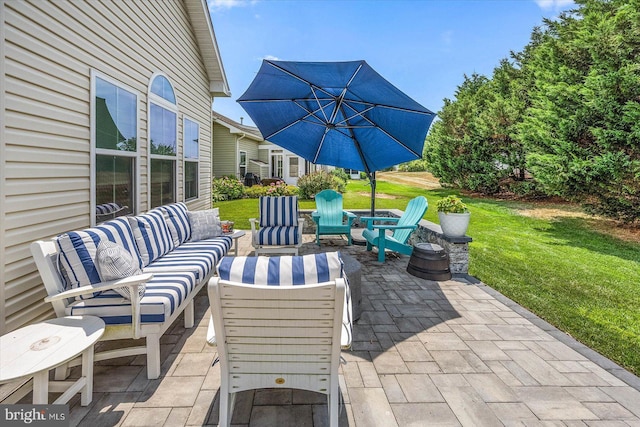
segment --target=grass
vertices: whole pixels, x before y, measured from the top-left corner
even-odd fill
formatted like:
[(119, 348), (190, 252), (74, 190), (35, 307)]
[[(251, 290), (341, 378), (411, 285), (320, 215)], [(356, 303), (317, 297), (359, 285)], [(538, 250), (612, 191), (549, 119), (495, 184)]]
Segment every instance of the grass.
[[(570, 216), (556, 216), (549, 218), (539, 218), (521, 215), (521, 210), (535, 208), (534, 204), (510, 201), (498, 201), (481, 198), (462, 197), (471, 212), (471, 223), (467, 234), (474, 237), (470, 247), (470, 274), (528, 309), (547, 321), (635, 374), (640, 374), (640, 243), (624, 241), (601, 231), (602, 226), (595, 226), (593, 219)], [(404, 208), (410, 199), (419, 195), (427, 196), (430, 206), (424, 218), (436, 223), (435, 201), (453, 192), (444, 189), (426, 190), (412, 186), (395, 184), (378, 180), (376, 209)], [(249, 228), (248, 218), (256, 216), (258, 211), (257, 198), (217, 203), (223, 219), (235, 219), (237, 228)], [(370, 205), (370, 188), (365, 181), (350, 181), (344, 196), (344, 207), (351, 209), (368, 209)], [(314, 202), (301, 200), (300, 209), (314, 209)]]

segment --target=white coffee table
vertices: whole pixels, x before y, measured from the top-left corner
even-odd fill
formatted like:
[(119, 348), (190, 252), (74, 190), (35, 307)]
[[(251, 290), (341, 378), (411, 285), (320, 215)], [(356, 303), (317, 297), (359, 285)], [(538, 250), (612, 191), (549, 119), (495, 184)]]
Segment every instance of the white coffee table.
[(246, 232), (243, 230), (237, 230), (232, 233), (228, 234), (224, 234), (225, 236), (230, 237), (233, 239), (234, 251), (235, 256), (238, 256), (238, 239), (246, 235)]
[[(11, 381), (16, 379), (33, 377), (33, 404), (48, 404), (48, 391), (63, 393), (53, 404), (66, 404), (76, 393), (81, 392), (81, 405), (86, 406), (92, 401), (93, 383), (94, 345), (104, 334), (105, 324), (102, 319), (92, 316), (70, 316), (48, 320), (40, 323), (29, 325), (3, 335), (0, 340), (0, 383)], [(82, 354), (82, 375), (77, 381), (53, 381), (49, 384), (49, 371), (70, 361)]]

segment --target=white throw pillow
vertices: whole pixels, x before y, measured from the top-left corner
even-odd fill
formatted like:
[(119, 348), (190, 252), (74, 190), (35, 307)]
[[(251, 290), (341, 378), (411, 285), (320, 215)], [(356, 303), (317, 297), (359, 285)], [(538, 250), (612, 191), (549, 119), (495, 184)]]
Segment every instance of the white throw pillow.
[(191, 236), (190, 241), (197, 241), (220, 236), (222, 235), (222, 230), (219, 217), (219, 208), (214, 208), (214, 209), (198, 211), (187, 211), (187, 213), (191, 227)]
[[(104, 281), (109, 281), (129, 277), (135, 275), (142, 274), (142, 272), (129, 252), (123, 247), (113, 242), (102, 240), (97, 247), (96, 261), (101, 279)], [(130, 288), (126, 287), (113, 289), (127, 299), (131, 300)], [(141, 299), (145, 292), (146, 287), (143, 283), (139, 288), (139, 293)]]

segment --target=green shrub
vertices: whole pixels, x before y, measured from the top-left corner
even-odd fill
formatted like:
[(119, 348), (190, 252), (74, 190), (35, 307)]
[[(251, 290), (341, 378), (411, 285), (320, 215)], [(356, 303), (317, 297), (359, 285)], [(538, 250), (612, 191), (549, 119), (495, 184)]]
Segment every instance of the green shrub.
[(300, 177), (298, 180), (298, 190), (299, 196), (303, 199), (310, 199), (314, 198), (316, 194), (325, 189), (332, 189), (342, 193), (346, 190), (346, 185), (342, 180), (331, 174), (322, 170)]
[(427, 161), (423, 159), (418, 159), (416, 160), (401, 164), (398, 166), (398, 170), (402, 172), (421, 172), (428, 171), (427, 167), (428, 167)]
[(331, 171), (332, 175), (343, 181), (345, 186), (350, 178), (343, 168), (336, 168)]
[(268, 185), (256, 185), (249, 187), (245, 189), (245, 197), (250, 198), (258, 198), (261, 196), (290, 196), (298, 194), (298, 188), (294, 186), (287, 184), (282, 181), (277, 181), (279, 182)]
[(214, 179), (212, 182), (212, 201), (216, 202), (228, 200), (233, 200), (243, 198), (245, 191), (245, 187), (241, 181), (235, 178), (224, 176), (222, 178)]

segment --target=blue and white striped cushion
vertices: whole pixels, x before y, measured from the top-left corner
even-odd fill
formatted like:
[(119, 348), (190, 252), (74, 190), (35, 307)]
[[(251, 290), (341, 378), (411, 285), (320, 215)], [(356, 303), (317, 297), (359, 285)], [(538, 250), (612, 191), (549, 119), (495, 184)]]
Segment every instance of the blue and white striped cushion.
[(297, 196), (284, 196), (276, 197), (262, 196), (259, 201), (260, 227), (289, 226), (298, 226), (298, 201)]
[(217, 266), (218, 276), (223, 280), (249, 284), (258, 284), (280, 286), (289, 286), (321, 283), (331, 281), (344, 276), (343, 263), (338, 252), (323, 253), (298, 256), (253, 257), (224, 257)]
[[(154, 273), (154, 277), (146, 284), (146, 291), (141, 301), (141, 323), (156, 323), (163, 322), (169, 318), (184, 301), (187, 296), (192, 292), (197, 282), (195, 272), (165, 272), (163, 273)], [(66, 307), (65, 315), (92, 315), (100, 317), (108, 324), (128, 324), (132, 323), (130, 301), (113, 290), (104, 292), (93, 298), (81, 301), (76, 301)]]
[(258, 232), (258, 245), (295, 245), (299, 244), (299, 235), (297, 226), (275, 226), (273, 227), (263, 227)]
[(217, 266), (218, 277), (223, 280), (247, 284), (256, 284), (272, 286), (291, 286), (322, 283), (335, 280), (337, 278), (344, 278), (347, 282), (342, 322), (341, 348), (349, 348), (352, 340), (352, 305), (348, 280), (344, 273), (344, 267), (339, 251), (301, 256), (257, 257), (224, 257)]
[(96, 261), (97, 247), (102, 240), (110, 241), (118, 244), (125, 248), (132, 256), (135, 264), (142, 268), (142, 259), (137, 247), (131, 226), (126, 218), (116, 218), (98, 226), (80, 231), (74, 231), (66, 233), (57, 237), (56, 242), (60, 251), (59, 260), (60, 266), (64, 269), (65, 289), (70, 289), (100, 283), (101, 279)]
[(122, 207), (118, 204), (113, 202), (111, 203), (101, 204), (96, 206), (96, 213), (100, 215), (108, 214), (116, 211), (120, 209)]
[(144, 266), (145, 266), (174, 249), (175, 245), (171, 236), (162, 211), (155, 209), (145, 214), (133, 217), (129, 217), (129, 219)]
[(186, 205), (182, 202), (179, 202), (159, 207), (168, 215), (167, 225), (174, 242), (174, 246), (179, 246), (191, 238), (191, 228), (187, 212), (188, 210)]
[(208, 277), (215, 267), (215, 266), (226, 254), (231, 246), (231, 238), (224, 236), (193, 242), (187, 242), (176, 248), (171, 252), (156, 260), (144, 268), (144, 273), (153, 273), (176, 269), (195, 272), (196, 276), (198, 282)]

